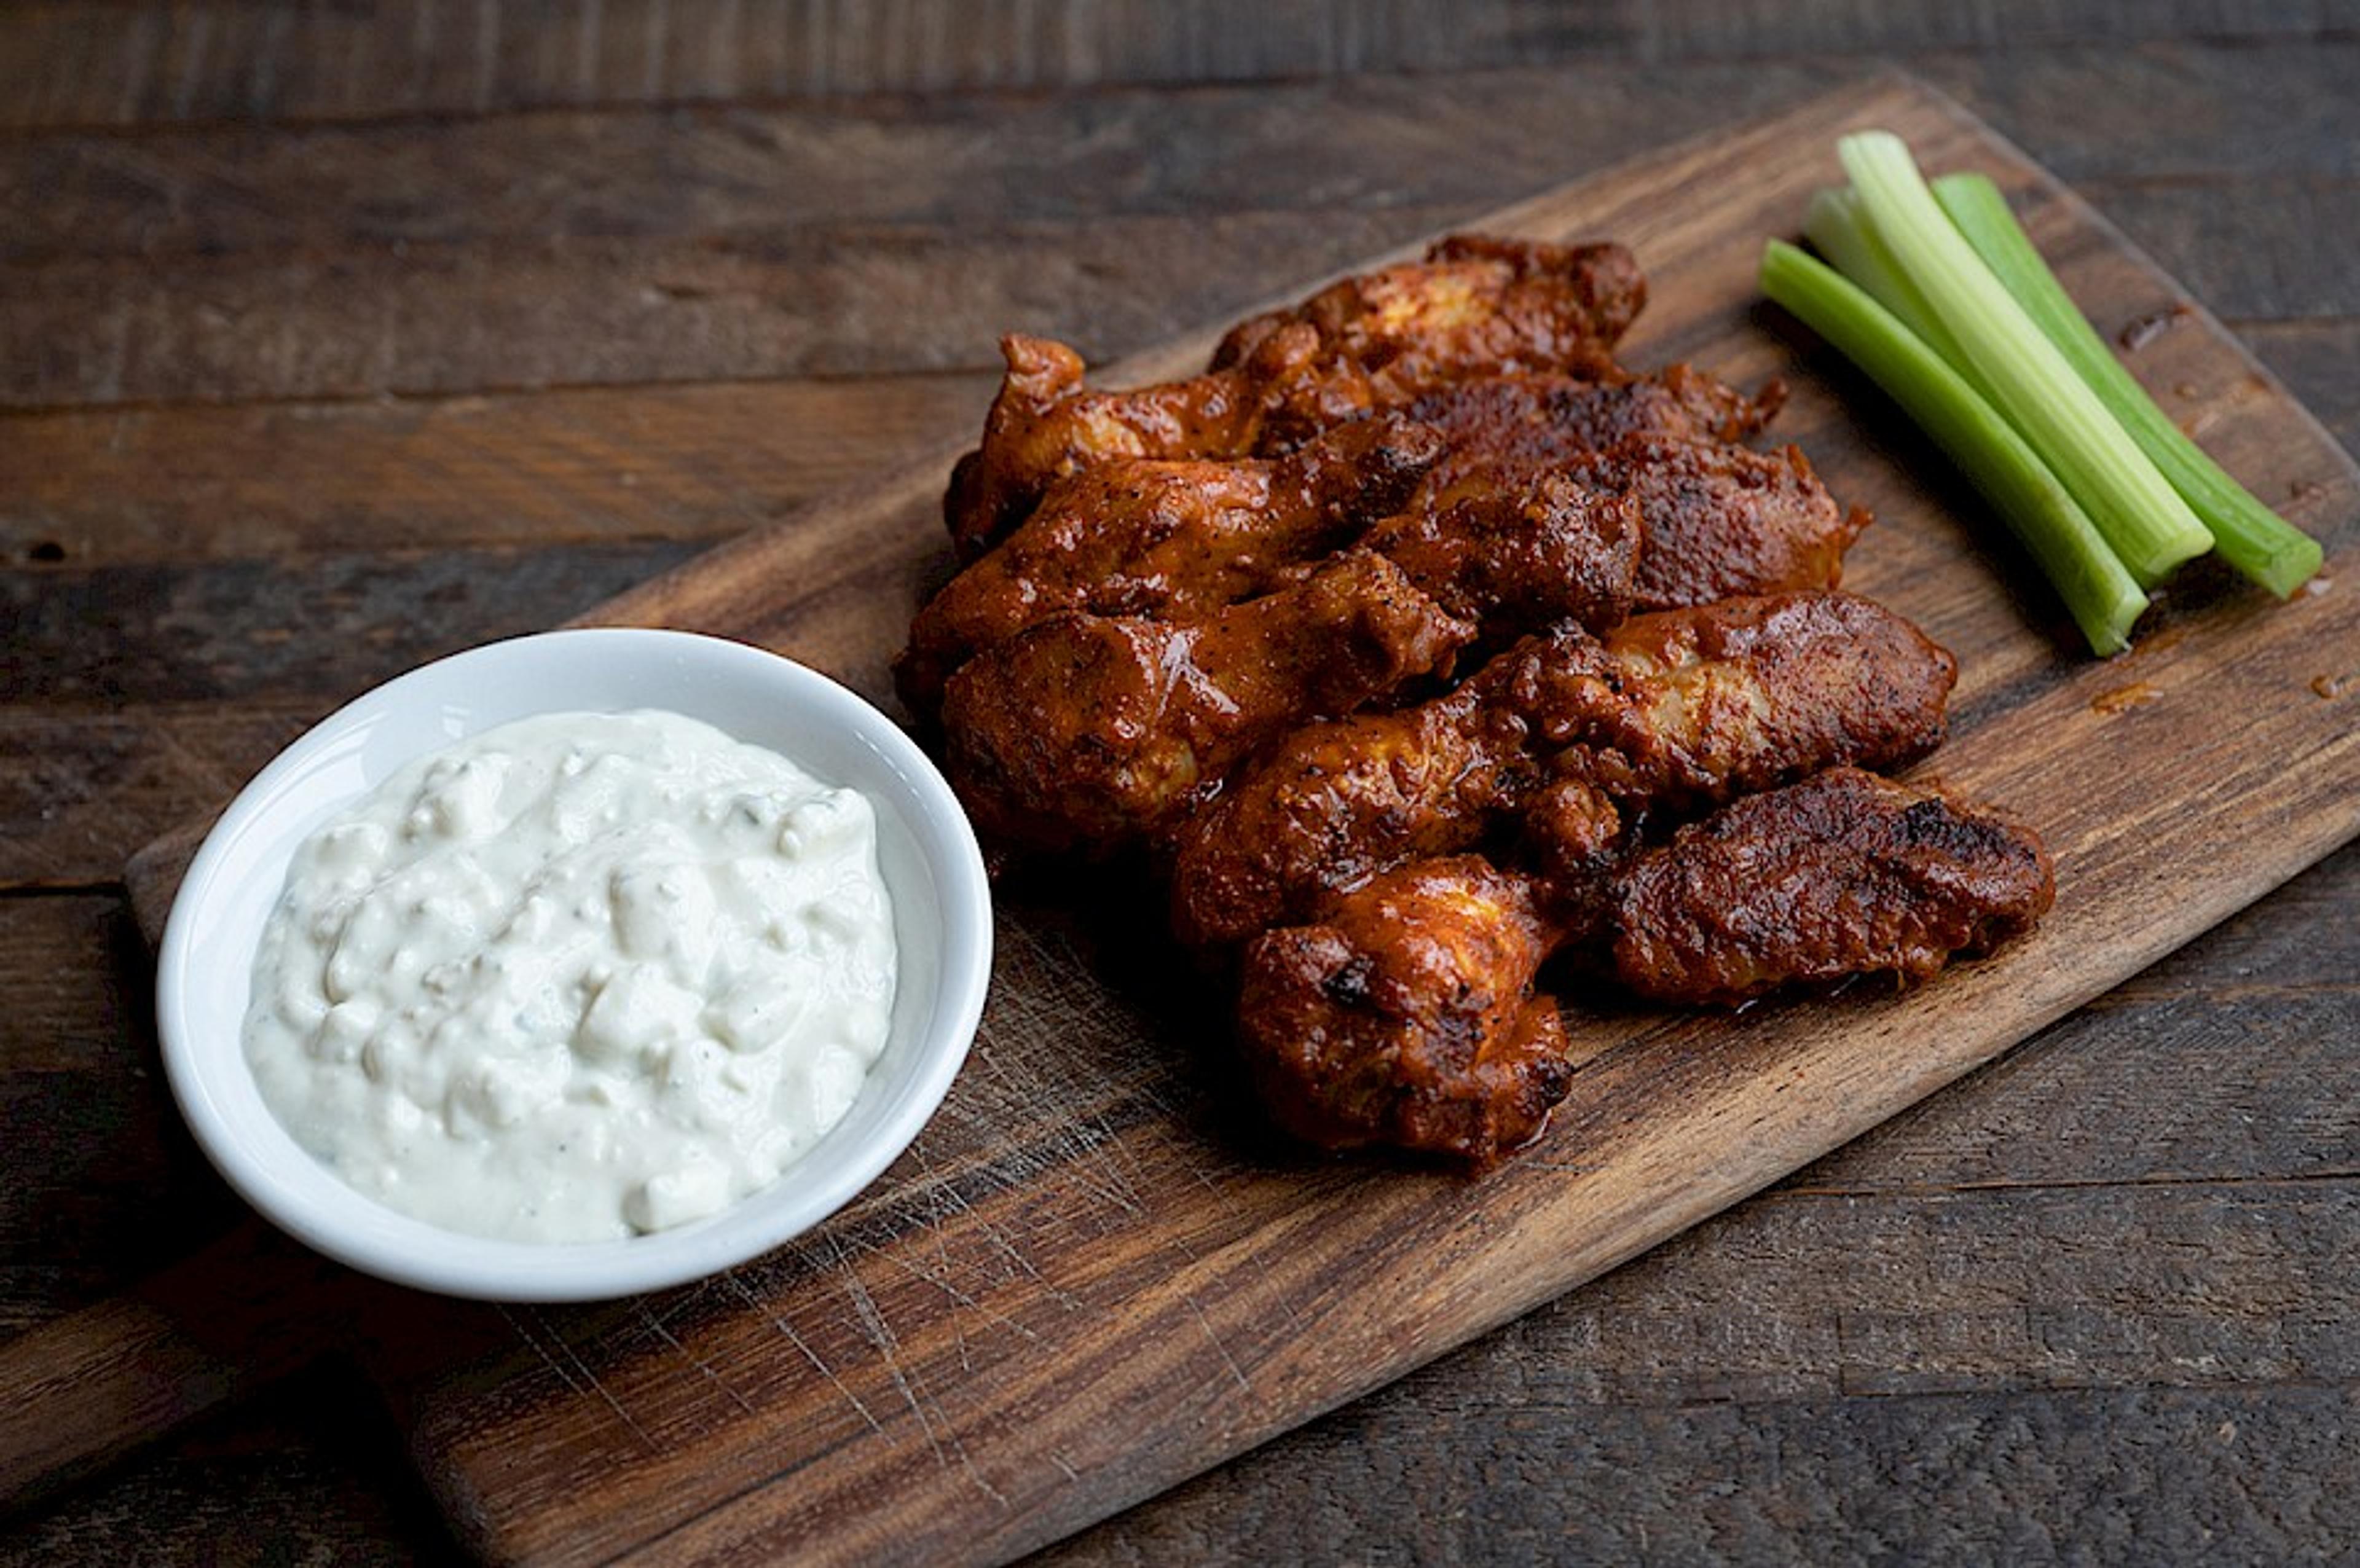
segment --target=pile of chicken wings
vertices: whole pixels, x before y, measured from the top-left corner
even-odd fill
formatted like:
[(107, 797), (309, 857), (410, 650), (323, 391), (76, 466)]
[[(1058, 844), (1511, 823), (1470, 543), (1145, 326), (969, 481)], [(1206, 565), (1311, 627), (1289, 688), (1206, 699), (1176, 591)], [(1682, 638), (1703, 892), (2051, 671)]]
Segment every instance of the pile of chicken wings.
[(1785, 397), (1778, 383), (1746, 395), (1684, 365), (1637, 375), (1612, 354), (1644, 302), (1644, 279), (1626, 248), (1454, 236), (1415, 262), (1355, 277), (1232, 330), (1200, 376), (1124, 392), (1091, 388), (1073, 350), (1038, 338), (1005, 339), (1008, 371), (978, 447), (955, 469), (945, 514), (963, 570), (918, 614), (895, 673), (905, 702), (937, 730), (949, 775), (995, 856), (1124, 856), (1146, 867), (1177, 938), (1236, 977), (1241, 1049), (1274, 1117), (1321, 1145), (1387, 1144), (1486, 1163), (1534, 1138), (1572, 1077), (1558, 1003), (1535, 988), (1543, 967), (1666, 1003), (1733, 1006), (1778, 988), (1882, 972), (1914, 980), (2028, 929), (2053, 898), (2050, 860), (2031, 833), (1945, 792), (1885, 779), (1939, 743), (1955, 661), (1901, 615), (1838, 588), (1843, 554), (1869, 518), (1833, 501), (1798, 449), (1753, 446)]

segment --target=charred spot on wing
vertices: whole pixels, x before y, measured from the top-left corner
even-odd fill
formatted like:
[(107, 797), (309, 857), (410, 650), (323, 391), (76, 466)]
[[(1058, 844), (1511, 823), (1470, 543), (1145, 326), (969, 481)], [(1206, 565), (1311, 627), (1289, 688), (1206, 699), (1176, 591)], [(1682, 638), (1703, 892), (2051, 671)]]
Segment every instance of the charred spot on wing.
[(1374, 961), (1369, 954), (1361, 953), (1356, 955), (1327, 975), (1321, 982), (1320, 988), (1323, 995), (1340, 1007), (1356, 1008), (1367, 1006), (1373, 999), (1371, 985)]

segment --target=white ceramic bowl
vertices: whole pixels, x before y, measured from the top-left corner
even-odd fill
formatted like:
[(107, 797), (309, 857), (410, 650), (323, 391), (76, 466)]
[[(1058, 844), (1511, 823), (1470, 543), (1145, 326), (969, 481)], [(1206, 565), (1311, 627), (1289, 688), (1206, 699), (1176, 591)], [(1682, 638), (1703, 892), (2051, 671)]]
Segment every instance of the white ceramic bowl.
[[(421, 668), (369, 692), (330, 716), (275, 759), (235, 800), (197, 854), (171, 911), (159, 956), (158, 1018), (169, 1082), (200, 1144), (231, 1185), (270, 1220), (319, 1251), (381, 1279), (436, 1292), (492, 1300), (552, 1301), (611, 1298), (685, 1282), (748, 1259), (810, 1228), (858, 1194), (905, 1149), (941, 1101), (973, 1040), (988, 984), (992, 935), (988, 885), (973, 831), (943, 779), (918, 747), (883, 714), (829, 679), (760, 649), (712, 637), (656, 630), (585, 628), (481, 646)], [(461, 1236), (391, 1211), (349, 1188), (297, 1144), (261, 1099), (240, 1041), (256, 949), (297, 846), (309, 833), (411, 758), (495, 725), (547, 712), (669, 708), (782, 753), (825, 782), (859, 789), (877, 805), (880, 865), (892, 896), (900, 974), (889, 1043), (850, 1113), (771, 1186), (701, 1222), (617, 1242), (547, 1246)]]

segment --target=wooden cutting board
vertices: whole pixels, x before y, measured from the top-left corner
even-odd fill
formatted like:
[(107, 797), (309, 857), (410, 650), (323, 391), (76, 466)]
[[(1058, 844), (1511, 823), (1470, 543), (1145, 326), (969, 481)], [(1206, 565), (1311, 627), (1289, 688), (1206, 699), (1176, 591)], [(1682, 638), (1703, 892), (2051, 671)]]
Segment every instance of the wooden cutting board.
[[(1156, 910), (1106, 888), (1004, 898), (993, 994), (972, 1059), (935, 1121), (873, 1191), (814, 1236), (702, 1286), (599, 1309), (497, 1309), (338, 1283), (333, 1299), (401, 1421), (428, 1484), (464, 1540), (495, 1561), (526, 1563), (998, 1562), (1063, 1536), (1367, 1390), (1605, 1270), (1841, 1144), (2114, 985), (2360, 832), (2360, 472), (2215, 323), (2108, 226), (1972, 116), (1909, 79), (1887, 76), (1759, 125), (1601, 173), (1468, 226), (1542, 238), (1620, 237), (1642, 257), (1654, 301), (1625, 349), (1636, 366), (1688, 358), (1741, 384), (1783, 374), (1796, 394), (1775, 433), (1804, 445), (1838, 496), (1880, 514), (1848, 568), (1848, 583), (1909, 613), (1961, 659), (1952, 740), (1927, 769), (2038, 824), (2059, 858), (2059, 903), (2036, 938), (1922, 988), (1696, 1018), (1575, 1006), (1568, 1022), (1585, 1065), (1541, 1144), (1482, 1181), (1382, 1161), (1310, 1157), (1262, 1133), (1233, 1081), (1219, 1003), (1155, 937)], [(2177, 583), (2128, 657), (2095, 663), (1968, 492), (1874, 392), (1757, 299), (1753, 276), (1764, 237), (1793, 233), (1810, 190), (1836, 179), (1835, 136), (1874, 125), (1901, 132), (1930, 168), (1993, 173), (2103, 330), (2129, 332), (2131, 367), (2231, 470), (2329, 547), (2320, 587), (2285, 605), (2211, 572)], [(952, 449), (692, 562), (590, 618), (715, 631), (779, 648), (890, 702), (886, 668), (915, 604), (948, 564), (936, 509)], [(1214, 330), (1104, 371), (1110, 386), (1192, 371), (1211, 347)], [(169, 847), (134, 866), (134, 892), (152, 930), (181, 865)]]

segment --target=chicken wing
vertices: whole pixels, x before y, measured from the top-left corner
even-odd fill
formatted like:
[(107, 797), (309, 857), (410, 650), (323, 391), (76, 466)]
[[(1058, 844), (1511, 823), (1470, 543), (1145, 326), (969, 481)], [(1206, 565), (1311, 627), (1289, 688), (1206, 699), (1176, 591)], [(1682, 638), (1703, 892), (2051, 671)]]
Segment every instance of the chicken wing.
[(1883, 768), (1911, 761), (1939, 742), (1956, 663), (1905, 619), (1865, 599), (1836, 593), (1796, 593), (1634, 616), (1601, 637), (1572, 625), (1524, 640), (1439, 698), (1415, 707), (1310, 725), (1285, 738), (1175, 835), (1172, 857), (1173, 923), (1185, 942), (1230, 943), (1274, 925), (1314, 918), (1330, 894), (1412, 858), (1475, 847), (1494, 831), (1521, 828), (1542, 863), (1560, 871), (1596, 862), (1628, 814), (1651, 809), (1686, 813), (1841, 762)]
[(1613, 971), (1624, 985), (1652, 999), (1686, 1004), (1733, 1004), (1790, 984), (1824, 983), (1860, 974), (1890, 973), (1913, 982), (1932, 975), (1956, 953), (1983, 952), (2028, 929), (2054, 900), (2053, 868), (2045, 849), (2030, 833), (1936, 790), (1902, 785), (1854, 768), (1834, 768), (1793, 786), (1738, 800), (1638, 856), (1618, 880), (1613, 921)]
[(1634, 436), (1740, 443), (1758, 434), (1786, 400), (1786, 384), (1775, 380), (1750, 397), (1688, 365), (1677, 365), (1643, 376), (1615, 372), (1587, 379), (1560, 375), (1495, 376), (1460, 381), (1431, 390), (1407, 406), (1408, 416), (1439, 430), (1458, 462), (1509, 461), (1565, 466)]
[(1615, 244), (1568, 246), (1459, 234), (1432, 245), (1423, 260), (1341, 279), (1295, 306), (1248, 319), (1227, 333), (1210, 363), (1215, 371), (1249, 362), (1273, 335), (1302, 324), (1314, 328), (1322, 344), (1316, 363), (1335, 380), (1289, 412), (1312, 423), (1356, 407), (1395, 407), (1437, 386), (1476, 376), (1570, 370), (1612, 373), (1611, 349), (1644, 307), (1645, 283), (1629, 249)]
[[(1590, 934), (1561, 921), (1562, 900), (1543, 877), (1465, 855), (1410, 862), (1334, 898), (1319, 923), (1266, 931), (1244, 948), (1239, 1031), (1248, 1063), (1282, 1126), (1329, 1148), (1376, 1142), (1488, 1163), (1535, 1134), (1572, 1080), (1556, 1001), (1535, 991), (1536, 973), (1556, 950)], [(1732, 1005), (1783, 986), (1883, 972), (1922, 980), (1960, 954), (1983, 952), (2028, 929), (2054, 898), (2050, 860), (2032, 833), (1941, 793), (1840, 767), (1784, 788), (1745, 797), (1633, 858), (1613, 877), (1612, 969), (1622, 984), (1652, 1000)]]
[(1116, 393), (1085, 386), (1086, 365), (1078, 352), (1051, 340), (1011, 333), (1000, 343), (1007, 373), (989, 409), (979, 446), (955, 464), (945, 498), (945, 517), (960, 560), (973, 560), (1023, 520), (1054, 481), (1115, 458), (1224, 459), (1251, 454), (1274, 402), (1310, 374), (1319, 345), (1317, 332), (1305, 326), (1272, 334), (1247, 361), (1196, 377)]
[(1113, 459), (1054, 483), (1030, 517), (992, 550), (960, 572), (918, 614), (895, 672), (903, 699), (917, 713), (932, 712), (950, 672), (978, 650), (1006, 640), (1031, 625), (1064, 611), (1190, 618), (1280, 586), (1283, 568), (1330, 551), (1405, 503), (1419, 476), (1443, 452), (1438, 438), (1426, 427), (1388, 416), (1343, 426), (1279, 459), (1230, 461)]
[(1644, 610), (1698, 606), (1736, 596), (1839, 586), (1843, 555), (1872, 518), (1864, 509), (1843, 510), (1830, 496), (1798, 448), (1789, 445), (1765, 453), (1732, 444), (1638, 435), (1576, 462), (1568, 473), (1583, 484), (1631, 498), (1646, 528), (1647, 548), (1641, 561), (1636, 597)]
[(1404, 512), (1377, 522), (1361, 539), (1361, 546), (1393, 561), (1450, 613), (1479, 623), (1483, 640), (1495, 645), (1553, 622), (1568, 620), (1593, 626), (1611, 626), (1628, 615), (1644, 555), (1638, 507), (1622, 495), (1598, 491), (1546, 470), (1504, 464), (1462, 472), (1457, 485), (1440, 489), (1422, 488)]
[(1865, 510), (1839, 508), (1799, 451), (1791, 445), (1764, 453), (1736, 443), (1758, 432), (1785, 397), (1784, 384), (1775, 382), (1751, 398), (1686, 365), (1651, 376), (1584, 381), (1560, 376), (1493, 377), (1446, 387), (1410, 404), (1409, 413), (1439, 431), (1450, 452), (1426, 476), (1430, 489), (1453, 486), (1466, 469), (1504, 461), (1554, 466), (1585, 485), (1632, 498), (1648, 532), (1636, 600), (1642, 609), (1678, 608), (1737, 595), (1838, 586), (1842, 555), (1871, 518)]
[(1408, 681), (1446, 668), (1476, 628), (1447, 614), (1385, 558), (1355, 550), (1339, 555), (1299, 584), (1189, 623), (1069, 612), (1041, 622), (973, 659), (949, 680), (943, 712), (951, 779), (987, 838), (1028, 848), (1105, 850), (1173, 822), (1256, 745), (1312, 717), (1347, 713)]
[(1011, 335), (1001, 343), (1009, 372), (988, 416), (981, 444), (956, 465), (945, 500), (945, 519), (962, 558), (971, 559), (1020, 522), (1053, 480), (1112, 456), (1229, 458), (1286, 449), (1338, 424), (1404, 404), (1441, 383), (1473, 374), (1610, 369), (1607, 350), (1644, 303), (1644, 283), (1629, 251), (1616, 245), (1565, 247), (1462, 236), (1436, 245), (1426, 262), (1384, 269), (1332, 285), (1299, 306), (1250, 320), (1226, 337), (1205, 376), (1128, 392), (1087, 389), (1079, 355), (1047, 340)]
[(1380, 1142), (1488, 1163), (1534, 1137), (1571, 1081), (1562, 1024), (1555, 1002), (1534, 994), (1534, 977), (1556, 940), (1526, 878), (1499, 871), (1479, 855), (1422, 861), (1373, 880), (1343, 901), (1324, 923), (1266, 931), (1245, 950), (1239, 1016), (1244, 1058), (1276, 1120), (1295, 1135), (1330, 1148)]

